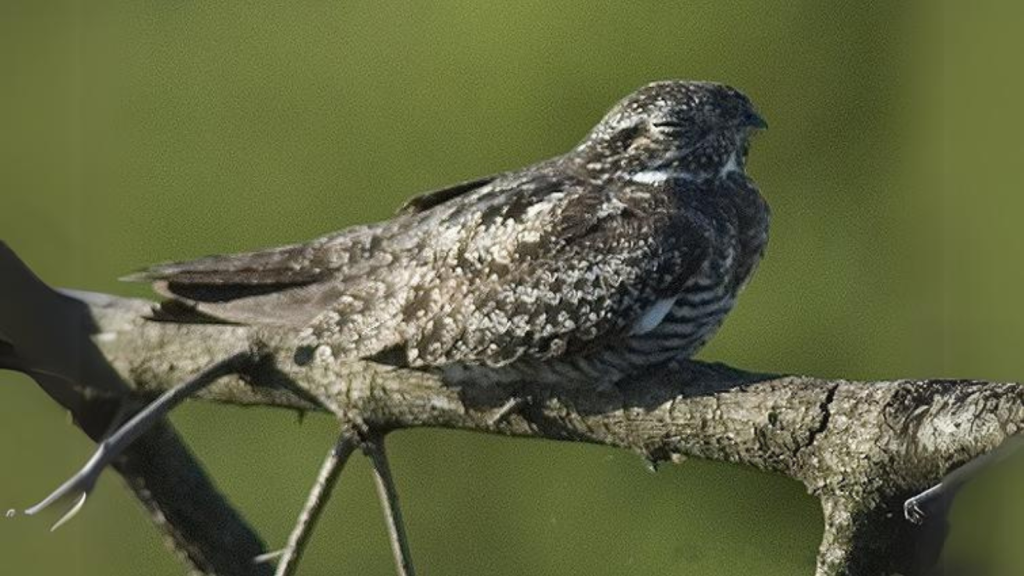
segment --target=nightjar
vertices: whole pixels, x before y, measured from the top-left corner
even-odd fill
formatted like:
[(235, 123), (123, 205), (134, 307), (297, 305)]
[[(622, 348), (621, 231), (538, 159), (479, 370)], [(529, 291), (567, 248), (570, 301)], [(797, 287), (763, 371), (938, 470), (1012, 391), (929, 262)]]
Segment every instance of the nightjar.
[(751, 134), (767, 126), (746, 96), (731, 87), (711, 82), (663, 81), (646, 85), (617, 103), (577, 147), (562, 155), (521, 169), (488, 176), (412, 198), (388, 221), (349, 228), (302, 244), (155, 266), (130, 278), (153, 282), (156, 290), (168, 298), (155, 313), (161, 320), (225, 322), (295, 329), (298, 339), (297, 362), (329, 352), (335, 360), (375, 359), (409, 367), (479, 368), (532, 379), (596, 378), (615, 379), (635, 369), (694, 354), (717, 330), (759, 261), (767, 243), (769, 211), (755, 184), (744, 172)]

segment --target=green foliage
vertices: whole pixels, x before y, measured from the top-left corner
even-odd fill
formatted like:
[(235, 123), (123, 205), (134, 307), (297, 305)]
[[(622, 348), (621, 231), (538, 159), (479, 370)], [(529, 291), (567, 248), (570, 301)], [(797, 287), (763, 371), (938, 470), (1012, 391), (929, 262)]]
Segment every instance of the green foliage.
[[(969, 9), (935, 3), (708, 2), (548, 3), (291, 3), (237, 6), (225, 3), (43, 2), (8, 0), (0, 7), (0, 234), (51, 284), (143, 296), (146, 288), (117, 284), (116, 277), (153, 262), (297, 241), (352, 224), (386, 217), (405, 197), (425, 189), (535, 161), (571, 147), (615, 100), (649, 80), (674, 77), (720, 80), (742, 88), (759, 106), (773, 127), (755, 142), (750, 168), (774, 210), (772, 242), (760, 271), (706, 356), (748, 369), (863, 378), (914, 376), (1020, 379), (1024, 326), (1019, 218), (1022, 208), (1019, 18), (976, 5)], [(650, 475), (636, 456), (603, 449), (432, 431), (400, 433), (391, 444), (416, 560), (424, 574), (810, 574), (820, 533), (818, 504), (798, 484), (725, 464), (691, 462)], [(212, 472), (273, 545), (281, 545), (334, 433), (327, 418), (313, 416), (300, 428), (286, 412), (192, 405), (173, 416)], [(0, 541), (6, 572), (25, 574), (180, 574), (141, 511), (109, 474), (80, 517), (51, 537), (45, 519), (0, 519)], [(83, 462), (92, 447), (25, 377), (0, 373), (0, 505), (20, 508), (48, 492)], [(955, 510), (949, 556), (974, 574), (1008, 575), (1021, 565), (1022, 467), (1018, 461), (969, 488)], [(303, 574), (390, 574), (390, 556), (366, 466), (358, 460), (346, 474), (308, 555)]]

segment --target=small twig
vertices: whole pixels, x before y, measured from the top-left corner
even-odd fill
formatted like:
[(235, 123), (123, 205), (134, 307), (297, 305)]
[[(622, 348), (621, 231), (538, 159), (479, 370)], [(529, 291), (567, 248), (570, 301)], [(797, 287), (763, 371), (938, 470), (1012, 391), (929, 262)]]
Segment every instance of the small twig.
[(34, 515), (64, 497), (79, 494), (72, 506), (51, 528), (52, 532), (75, 516), (81, 509), (103, 470), (134, 441), (151, 428), (172, 409), (188, 397), (222, 377), (239, 371), (242, 365), (250, 356), (248, 352), (241, 352), (215, 363), (192, 379), (169, 389), (135, 415), (123, 426), (100, 443), (97, 449), (81, 470), (69, 479), (39, 503), (25, 510), (25, 514)]
[(256, 564), (278, 558), (275, 576), (289, 576), (295, 573), (302, 555), (319, 517), (330, 498), (333, 488), (349, 457), (358, 445), (357, 437), (350, 430), (345, 430), (331, 449), (323, 462), (315, 482), (307, 497), (306, 502), (290, 534), (285, 549), (261, 555), (253, 559)]
[(399, 576), (414, 576), (415, 572), (412, 561), (408, 538), (402, 517), (397, 490), (392, 477), (383, 442), (383, 437), (379, 435), (374, 435), (364, 441), (363, 450), (370, 459), (380, 501), (386, 518), (389, 536), (396, 565), (396, 569)]
[(489, 420), (488, 423), (491, 426), (495, 426), (502, 422), (509, 416), (517, 411), (530, 401), (529, 397), (516, 396), (511, 398), (502, 405)]
[(137, 404), (126, 399), (118, 403), (115, 413), (111, 419), (107, 428), (103, 435), (103, 440), (108, 439), (121, 428), (121, 426), (134, 408), (137, 407)]
[(918, 494), (906, 500), (904, 504), (904, 514), (907, 520), (915, 524), (922, 524), (928, 515), (925, 508), (940, 499), (949, 502), (961, 487), (985, 469), (1004, 460), (1024, 448), (1024, 435), (1019, 434), (1007, 438), (1000, 446), (971, 460), (948, 474), (937, 484)]

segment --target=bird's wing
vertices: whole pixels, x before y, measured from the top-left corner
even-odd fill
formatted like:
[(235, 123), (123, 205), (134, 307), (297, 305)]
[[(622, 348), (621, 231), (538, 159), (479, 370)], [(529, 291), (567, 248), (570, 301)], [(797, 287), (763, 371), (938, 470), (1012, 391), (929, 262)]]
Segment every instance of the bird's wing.
[(404, 342), (407, 361), (413, 365), (441, 365), (457, 362), (502, 365), (523, 357), (541, 359), (575, 355), (615, 338), (624, 338), (649, 309), (667, 296), (674, 296), (707, 260), (710, 233), (707, 224), (676, 206), (677, 195), (651, 190), (651, 186), (631, 185), (635, 190), (594, 189), (592, 184), (541, 179), (519, 184), (508, 196), (482, 196), (473, 206), (432, 224), (437, 238), (455, 237), (449, 250), (435, 255), (434, 276), (413, 286), (402, 311), (408, 333)]
[(131, 278), (152, 281), (158, 291), (172, 298), (163, 308), (177, 322), (195, 313), (221, 321), (249, 324), (280, 324), (305, 328), (304, 344), (330, 346), (337, 359), (365, 358), (401, 350), (402, 363), (423, 366), (462, 362), (501, 365), (522, 357), (542, 359), (582, 353), (599, 343), (626, 336), (644, 314), (666, 296), (675, 295), (707, 259), (710, 233), (706, 224), (673, 204), (676, 195), (635, 183), (634, 194), (537, 172), (507, 177), (461, 193), (461, 197), (383, 224), (352, 229), (307, 244), (157, 266)]
[(177, 284), (196, 286), (226, 287), (245, 286), (287, 286), (312, 282), (321, 277), (326, 270), (317, 265), (318, 251), (323, 242), (315, 241), (309, 244), (290, 245), (254, 252), (209, 256), (189, 261), (158, 264), (125, 277), (124, 280), (147, 282), (164, 281)]
[(460, 183), (452, 186), (420, 194), (410, 198), (396, 211), (396, 215), (409, 215), (423, 212), (450, 200), (487, 185), (499, 178), (501, 174), (495, 174)]
[[(123, 278), (129, 281), (150, 282), (158, 293), (168, 298), (156, 311), (156, 318), (165, 321), (218, 322), (304, 326), (348, 292), (370, 291), (379, 277), (388, 275), (381, 268), (393, 263), (385, 249), (381, 249), (388, 226), (372, 225), (351, 228), (310, 242), (245, 253), (210, 256), (190, 261), (160, 264)], [(409, 200), (398, 210), (398, 216), (413, 216), (488, 185), (499, 176), (492, 175), (423, 194)]]
[(248, 324), (271, 324), (303, 326), (340, 295), (329, 280), (341, 274), (358, 274), (374, 266), (374, 257), (369, 257), (376, 232), (373, 226), (362, 226), (319, 238), (308, 243), (292, 245), (245, 253), (211, 256), (190, 261), (160, 264), (128, 276), (123, 280), (150, 282), (158, 293), (168, 298), (156, 312), (156, 319), (168, 321), (209, 321)]

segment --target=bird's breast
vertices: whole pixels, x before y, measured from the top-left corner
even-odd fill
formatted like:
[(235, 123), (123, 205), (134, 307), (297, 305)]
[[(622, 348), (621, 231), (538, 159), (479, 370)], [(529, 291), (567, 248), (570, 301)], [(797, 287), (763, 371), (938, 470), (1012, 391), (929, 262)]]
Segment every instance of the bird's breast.
[(735, 303), (736, 294), (729, 288), (727, 282), (713, 280), (708, 282), (692, 281), (677, 296), (659, 324), (643, 334), (635, 334), (629, 338), (628, 347), (635, 356), (634, 361), (640, 364), (656, 363), (674, 357), (689, 357), (711, 338)]

